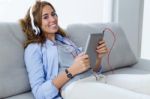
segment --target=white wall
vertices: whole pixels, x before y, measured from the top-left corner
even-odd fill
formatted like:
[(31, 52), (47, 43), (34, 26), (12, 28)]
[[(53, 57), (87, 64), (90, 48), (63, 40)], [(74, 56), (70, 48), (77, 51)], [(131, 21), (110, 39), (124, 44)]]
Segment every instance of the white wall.
[(113, 0), (115, 1), (114, 4), (114, 10), (113, 21), (119, 23), (125, 32), (130, 44), (132, 49), (136, 56), (140, 57), (141, 47), (141, 41), (142, 27), (142, 23), (143, 7), (143, 2), (145, 1), (141, 0)]
[(150, 12), (149, 14), (150, 10), (149, 12), (150, 8), (150, 0), (145, 0), (144, 3), (144, 9), (143, 24), (142, 39), (142, 46), (141, 53), (141, 57), (146, 59), (150, 59), (150, 48), (149, 44), (150, 40)]
[(110, 0), (47, 0), (49, 1), (53, 4), (56, 9), (56, 10), (58, 14), (59, 18), (60, 22), (59, 20), (61, 26), (65, 27), (69, 24), (78, 23), (85, 23), (102, 22), (109, 22), (111, 18), (112, 17), (108, 17), (111, 15), (110, 11), (111, 11), (110, 7), (111, 3), (110, 5)]
[(0, 22), (13, 22), (17, 21), (21, 18), (23, 18), (25, 14), (27, 11), (27, 10), (31, 4), (32, 4), (33, 0), (0, 0)]
[[(111, 12), (110, 6), (111, 8), (111, 4), (110, 0), (46, 0), (49, 1), (53, 4), (56, 9), (57, 13), (59, 17), (59, 21), (60, 25), (61, 26), (65, 28), (68, 24), (79, 23), (85, 23), (102, 22), (110, 22), (111, 18), (110, 16), (111, 14), (110, 10)], [(17, 21), (24, 16), (27, 11), (27, 10), (34, 1), (35, 3), (35, 0), (0, 0), (0, 22), (12, 22)]]

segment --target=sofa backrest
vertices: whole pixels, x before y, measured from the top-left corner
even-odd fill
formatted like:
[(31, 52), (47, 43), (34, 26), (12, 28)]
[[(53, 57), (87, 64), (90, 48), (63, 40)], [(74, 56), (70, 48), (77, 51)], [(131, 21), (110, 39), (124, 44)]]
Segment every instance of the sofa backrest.
[[(137, 60), (134, 54), (131, 49), (125, 34), (121, 27), (117, 24), (106, 24), (94, 23), (92, 24), (73, 24), (68, 26), (66, 30), (66, 31), (71, 39), (78, 45), (76, 46), (83, 47), (83, 50), (85, 45), (89, 34), (92, 33), (98, 33), (102, 32), (105, 28), (109, 28), (110, 29), (115, 33), (116, 37), (116, 41), (114, 46), (110, 54), (109, 58), (110, 66), (108, 63), (108, 59), (107, 55), (105, 56), (104, 57), (102, 61), (103, 71), (104, 72), (109, 71), (113, 69), (127, 66), (131, 66), (131, 65), (136, 63), (137, 61)], [(104, 35), (104, 38), (106, 42), (108, 48), (111, 48), (112, 45), (114, 40), (113, 34), (108, 31), (106, 31)]]
[(25, 39), (25, 37), (21, 29), (21, 28), (18, 23), (0, 23), (0, 98), (8, 97), (9, 96), (19, 94), (30, 90), (30, 87), (26, 70), (24, 63), (23, 55), (24, 53), (23, 43)]

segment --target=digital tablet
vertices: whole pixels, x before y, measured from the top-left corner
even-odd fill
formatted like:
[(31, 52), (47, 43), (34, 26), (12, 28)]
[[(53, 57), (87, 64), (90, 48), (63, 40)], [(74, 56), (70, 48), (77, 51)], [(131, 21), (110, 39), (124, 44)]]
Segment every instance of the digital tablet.
[(90, 62), (90, 68), (94, 68), (96, 64), (95, 65), (97, 56), (96, 47), (98, 46), (98, 42), (103, 39), (104, 33), (91, 33), (93, 34), (89, 34), (85, 47), (84, 51), (87, 55), (88, 54)]

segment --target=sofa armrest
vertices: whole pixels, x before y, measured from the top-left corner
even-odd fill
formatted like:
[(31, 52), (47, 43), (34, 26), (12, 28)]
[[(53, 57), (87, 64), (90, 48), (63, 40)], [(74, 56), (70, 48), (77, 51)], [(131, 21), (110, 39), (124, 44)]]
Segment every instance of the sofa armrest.
[(150, 60), (144, 59), (139, 58), (137, 63), (133, 65), (133, 69), (134, 68), (147, 71), (150, 72)]

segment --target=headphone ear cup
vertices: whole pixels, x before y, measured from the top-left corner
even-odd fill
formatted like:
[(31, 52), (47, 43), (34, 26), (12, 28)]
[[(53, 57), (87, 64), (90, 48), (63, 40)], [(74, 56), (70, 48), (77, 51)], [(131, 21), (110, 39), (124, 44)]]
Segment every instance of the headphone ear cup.
[(39, 27), (36, 26), (36, 27), (38, 34), (40, 34), (40, 30)]
[(39, 27), (35, 26), (33, 28), (35, 34), (38, 35), (40, 34), (40, 30)]

